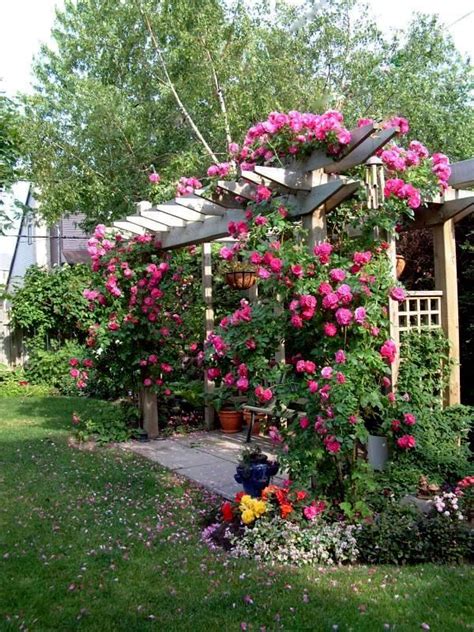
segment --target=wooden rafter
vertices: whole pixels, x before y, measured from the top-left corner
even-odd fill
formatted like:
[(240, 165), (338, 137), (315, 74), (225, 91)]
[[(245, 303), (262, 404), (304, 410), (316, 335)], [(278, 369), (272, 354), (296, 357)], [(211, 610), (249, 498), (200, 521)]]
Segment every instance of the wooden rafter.
[(462, 188), (474, 187), (474, 158), (451, 164), (451, 175), (448, 182), (450, 186), (457, 189)]

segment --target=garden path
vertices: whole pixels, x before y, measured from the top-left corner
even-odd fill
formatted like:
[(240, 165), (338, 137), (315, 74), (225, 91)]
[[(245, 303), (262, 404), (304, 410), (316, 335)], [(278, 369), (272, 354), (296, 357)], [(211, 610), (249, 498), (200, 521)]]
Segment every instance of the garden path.
[[(143, 443), (135, 441), (120, 445), (125, 449), (132, 451), (164, 466), (196, 482), (228, 499), (233, 498), (237, 492), (242, 490), (242, 486), (234, 481), (234, 476), (240, 451), (245, 445), (246, 431), (234, 434), (225, 434), (220, 431), (203, 432), (186, 435), (178, 435), (164, 439), (159, 439)], [(269, 457), (275, 454), (270, 440), (260, 437), (252, 437), (252, 445), (258, 444)], [(276, 476), (272, 480), (277, 483), (281, 483), (282, 479)]]

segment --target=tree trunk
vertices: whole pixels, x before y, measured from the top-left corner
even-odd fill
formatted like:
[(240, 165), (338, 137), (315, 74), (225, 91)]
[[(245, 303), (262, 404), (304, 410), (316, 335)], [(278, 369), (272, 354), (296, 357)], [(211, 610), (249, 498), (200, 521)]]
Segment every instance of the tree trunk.
[(148, 434), (148, 439), (154, 439), (159, 436), (158, 419), (157, 398), (156, 393), (152, 392), (149, 388), (143, 388), (141, 394), (141, 402), (143, 417), (143, 428)]

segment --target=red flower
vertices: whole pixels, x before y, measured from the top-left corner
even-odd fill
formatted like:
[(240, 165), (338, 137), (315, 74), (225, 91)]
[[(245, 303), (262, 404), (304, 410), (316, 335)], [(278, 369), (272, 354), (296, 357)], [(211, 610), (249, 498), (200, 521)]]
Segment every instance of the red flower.
[(229, 501), (225, 501), (222, 505), (221, 507), (221, 511), (223, 516), (224, 521), (228, 522), (232, 521), (233, 517), (233, 511), (231, 503)]
[(283, 503), (281, 504), (280, 505), (281, 518), (286, 518), (287, 515), (293, 511), (293, 506), (289, 503)]
[(303, 490), (296, 492), (296, 497), (298, 501), (303, 500), (307, 497), (307, 492)]
[(241, 492), (236, 493), (235, 498), (235, 502), (240, 503), (240, 502), (242, 498), (245, 494), (245, 492), (243, 491), (239, 491)]

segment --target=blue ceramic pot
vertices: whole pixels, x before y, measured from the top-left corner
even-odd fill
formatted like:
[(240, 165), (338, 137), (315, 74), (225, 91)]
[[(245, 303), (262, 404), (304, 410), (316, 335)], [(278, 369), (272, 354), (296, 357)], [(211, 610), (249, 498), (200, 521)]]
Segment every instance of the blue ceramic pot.
[(276, 462), (258, 463), (254, 463), (247, 466), (237, 465), (237, 472), (234, 476), (235, 480), (240, 484), (242, 484), (245, 492), (253, 497), (259, 498), (263, 489), (269, 484), (270, 478), (278, 472), (279, 464)]

